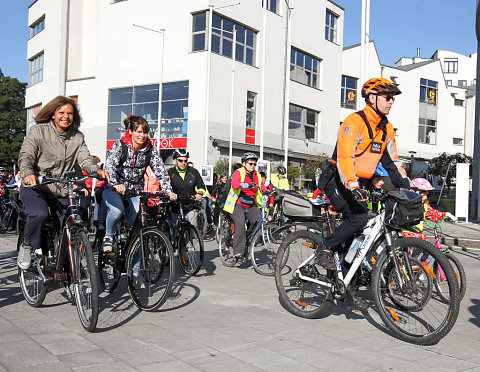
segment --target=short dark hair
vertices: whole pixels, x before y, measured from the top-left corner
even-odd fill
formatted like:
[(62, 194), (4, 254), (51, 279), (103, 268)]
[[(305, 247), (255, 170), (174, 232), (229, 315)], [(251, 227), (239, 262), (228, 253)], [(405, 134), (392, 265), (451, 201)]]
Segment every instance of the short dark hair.
[(266, 173), (262, 171), (259, 172), (262, 178), (265, 177), (266, 179)]
[(76, 102), (72, 98), (63, 96), (57, 96), (45, 105), (35, 117), (35, 123), (46, 123), (51, 121), (53, 116), (55, 112), (58, 108), (67, 104), (71, 105), (73, 109), (73, 121), (71, 125), (74, 129), (79, 129), (82, 119), (80, 114)]
[(126, 130), (136, 131), (139, 126), (143, 126), (142, 127), (144, 133), (148, 133), (149, 131), (149, 127), (148, 122), (141, 116), (135, 115), (131, 115), (124, 119), (124, 123), (125, 129)]

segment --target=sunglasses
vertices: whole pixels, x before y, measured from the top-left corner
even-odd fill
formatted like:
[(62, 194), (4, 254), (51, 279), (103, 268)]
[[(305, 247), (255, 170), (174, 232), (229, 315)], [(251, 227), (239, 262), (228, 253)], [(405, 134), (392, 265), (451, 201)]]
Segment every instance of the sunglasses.
[(391, 95), (383, 95), (384, 99), (385, 97), (386, 102), (392, 101), (393, 102), (395, 101), (395, 97)]
[(188, 161), (189, 160), (177, 159), (175, 160), (181, 163), (187, 163)]
[(257, 163), (255, 162), (247, 162), (246, 164), (254, 166), (256, 166)]

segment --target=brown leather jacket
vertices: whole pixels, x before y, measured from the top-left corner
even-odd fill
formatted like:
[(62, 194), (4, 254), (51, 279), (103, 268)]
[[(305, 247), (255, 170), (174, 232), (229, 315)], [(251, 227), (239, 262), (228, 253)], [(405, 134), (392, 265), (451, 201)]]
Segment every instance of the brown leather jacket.
[[(76, 161), (82, 169), (89, 173), (94, 172), (99, 168), (95, 163), (89, 152), (85, 142), (83, 133), (70, 127), (66, 132), (60, 132), (52, 122), (35, 125), (31, 128), (25, 138), (19, 154), (18, 162), (22, 179), (29, 174), (40, 175), (45, 175), (49, 171), (53, 177), (63, 178), (66, 172), (73, 170)], [(53, 195), (66, 198), (68, 194), (66, 186), (58, 184), (50, 184), (38, 187), (44, 191), (50, 191)], [(22, 182), (22, 187), (25, 187)]]

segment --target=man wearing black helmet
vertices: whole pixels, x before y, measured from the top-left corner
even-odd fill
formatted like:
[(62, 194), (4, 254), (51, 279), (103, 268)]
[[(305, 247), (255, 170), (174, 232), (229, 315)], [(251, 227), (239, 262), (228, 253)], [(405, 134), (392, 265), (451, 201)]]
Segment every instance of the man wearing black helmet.
[(270, 183), (275, 187), (281, 190), (290, 190), (288, 179), (287, 180), (286, 175), (287, 171), (285, 167), (281, 165), (277, 167), (277, 173), (272, 173), (270, 179)]
[(192, 197), (199, 201), (201, 201), (206, 188), (200, 173), (194, 168), (187, 165), (189, 156), (189, 152), (185, 149), (180, 148), (175, 150), (173, 154), (173, 158), (176, 165), (168, 170), (171, 181), (172, 188), (177, 195), (179, 199), (185, 207), (185, 212), (188, 212), (187, 217), (192, 224), (196, 225), (196, 221), (198, 208), (196, 208)]
[[(395, 130), (386, 117), (394, 103), (395, 95), (402, 94), (397, 85), (384, 78), (374, 78), (367, 81), (362, 88), (362, 94), (366, 102), (366, 107), (359, 112), (350, 114), (341, 125), (337, 135), (337, 143), (330, 162), (332, 171), (323, 172), (320, 178), (318, 188), (323, 189), (337, 212), (342, 213), (343, 222), (333, 233), (323, 240), (316, 249), (319, 264), (325, 268), (335, 270), (336, 266), (331, 251), (333, 249), (343, 252), (342, 244), (364, 228), (368, 220), (367, 214), (366, 201), (368, 194), (364, 187), (373, 176), (380, 160), (388, 173), (393, 184), (397, 187), (409, 188), (409, 181), (398, 157), (395, 138)], [(352, 307), (362, 311), (368, 306), (361, 298), (349, 291), (347, 297)], [(330, 177), (323, 175), (328, 173)]]
[[(244, 259), (243, 254), (245, 250), (246, 241), (245, 216), (252, 224), (256, 221), (260, 213), (261, 201), (262, 194), (258, 186), (252, 186), (252, 184), (260, 185), (262, 181), (260, 174), (255, 169), (257, 163), (258, 157), (255, 153), (249, 152), (245, 152), (241, 159), (243, 166), (236, 170), (232, 176), (231, 187), (226, 200), (223, 210), (232, 215), (233, 222), (236, 227), (234, 237), (233, 249), (235, 257), (240, 261)], [(264, 185), (262, 185), (262, 189), (265, 190)]]

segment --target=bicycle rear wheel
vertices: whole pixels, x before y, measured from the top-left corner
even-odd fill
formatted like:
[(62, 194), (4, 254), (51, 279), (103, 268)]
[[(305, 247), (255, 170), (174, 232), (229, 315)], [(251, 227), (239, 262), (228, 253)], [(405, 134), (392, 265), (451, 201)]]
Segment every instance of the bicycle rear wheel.
[(186, 274), (193, 275), (197, 274), (202, 265), (204, 256), (204, 248), (203, 241), (197, 229), (191, 225), (181, 227), (177, 235), (177, 242), (176, 247), (178, 247), (178, 258), (182, 269)]
[(330, 286), (332, 271), (328, 271), (316, 263), (315, 249), (323, 241), (319, 236), (311, 232), (304, 230), (299, 230), (287, 236), (280, 246), (277, 253), (275, 263), (275, 281), (282, 305), (291, 313), (300, 317), (312, 319), (322, 317), (332, 304), (326, 299), (330, 292)]
[(80, 320), (86, 331), (93, 332), (96, 326), (98, 318), (98, 283), (93, 253), (87, 235), (84, 230), (71, 233), (71, 240), (73, 255), (73, 262), (75, 270), (76, 281), (73, 283), (75, 296), (75, 301)]
[(202, 236), (203, 237), (205, 235), (207, 226), (207, 220), (205, 211), (202, 209), (200, 210), (198, 210), (198, 212), (196, 216), (196, 222), (195, 226), (197, 229), (201, 237)]
[(237, 261), (234, 256), (233, 252), (234, 230), (233, 221), (229, 218), (225, 216), (221, 216), (219, 222), (217, 229), (219, 236), (219, 241), (218, 245), (219, 255), (223, 265), (229, 267), (233, 267)]
[(275, 272), (275, 260), (278, 249), (283, 240), (288, 236), (288, 234), (294, 231), (294, 228), (291, 224), (280, 228), (275, 224), (269, 224), (267, 225), (262, 225), (260, 229), (255, 234), (250, 244), (251, 260), (255, 271), (260, 275), (273, 276)]
[[(382, 252), (375, 265), (372, 280), (372, 291), (377, 311), (385, 324), (394, 334), (398, 338), (407, 342), (420, 345), (431, 345), (437, 343), (449, 333), (456, 321), (459, 309), (459, 290), (455, 275), (445, 255), (431, 244), (420, 239), (414, 238), (403, 238), (395, 240), (390, 252)], [(442, 289), (443, 295), (449, 298), (448, 302), (443, 301), (436, 291), (432, 291), (433, 281), (436, 277), (432, 266), (435, 260), (440, 264), (445, 274), (445, 281)], [(429, 264), (425, 261), (430, 255), (435, 259)]]
[[(454, 254), (447, 252), (445, 255), (449, 261), (454, 271), (456, 279), (457, 279), (459, 288), (460, 300), (461, 301), (465, 295), (467, 284), (466, 274), (464, 270), (463, 266), (458, 258)], [(437, 290), (437, 294), (446, 302), (448, 302), (447, 292), (444, 287), (444, 282), (445, 282), (441, 268), (435, 262), (434, 267), (434, 272), (436, 276), (434, 280), (435, 289)]]
[[(167, 299), (171, 291), (174, 279), (173, 249), (171, 244), (166, 235), (154, 228), (144, 229), (142, 234), (136, 237), (128, 252), (127, 259), (127, 281), (129, 294), (137, 307), (143, 310), (150, 311), (155, 310), (161, 306)], [(143, 236), (143, 251), (142, 248), (142, 241), (139, 236)]]
[(104, 291), (108, 293), (112, 293), (116, 288), (121, 277), (121, 273), (115, 266), (115, 254), (110, 252), (106, 253), (101, 251), (101, 247), (98, 256), (98, 267), (100, 275), (99, 279), (103, 285)]

